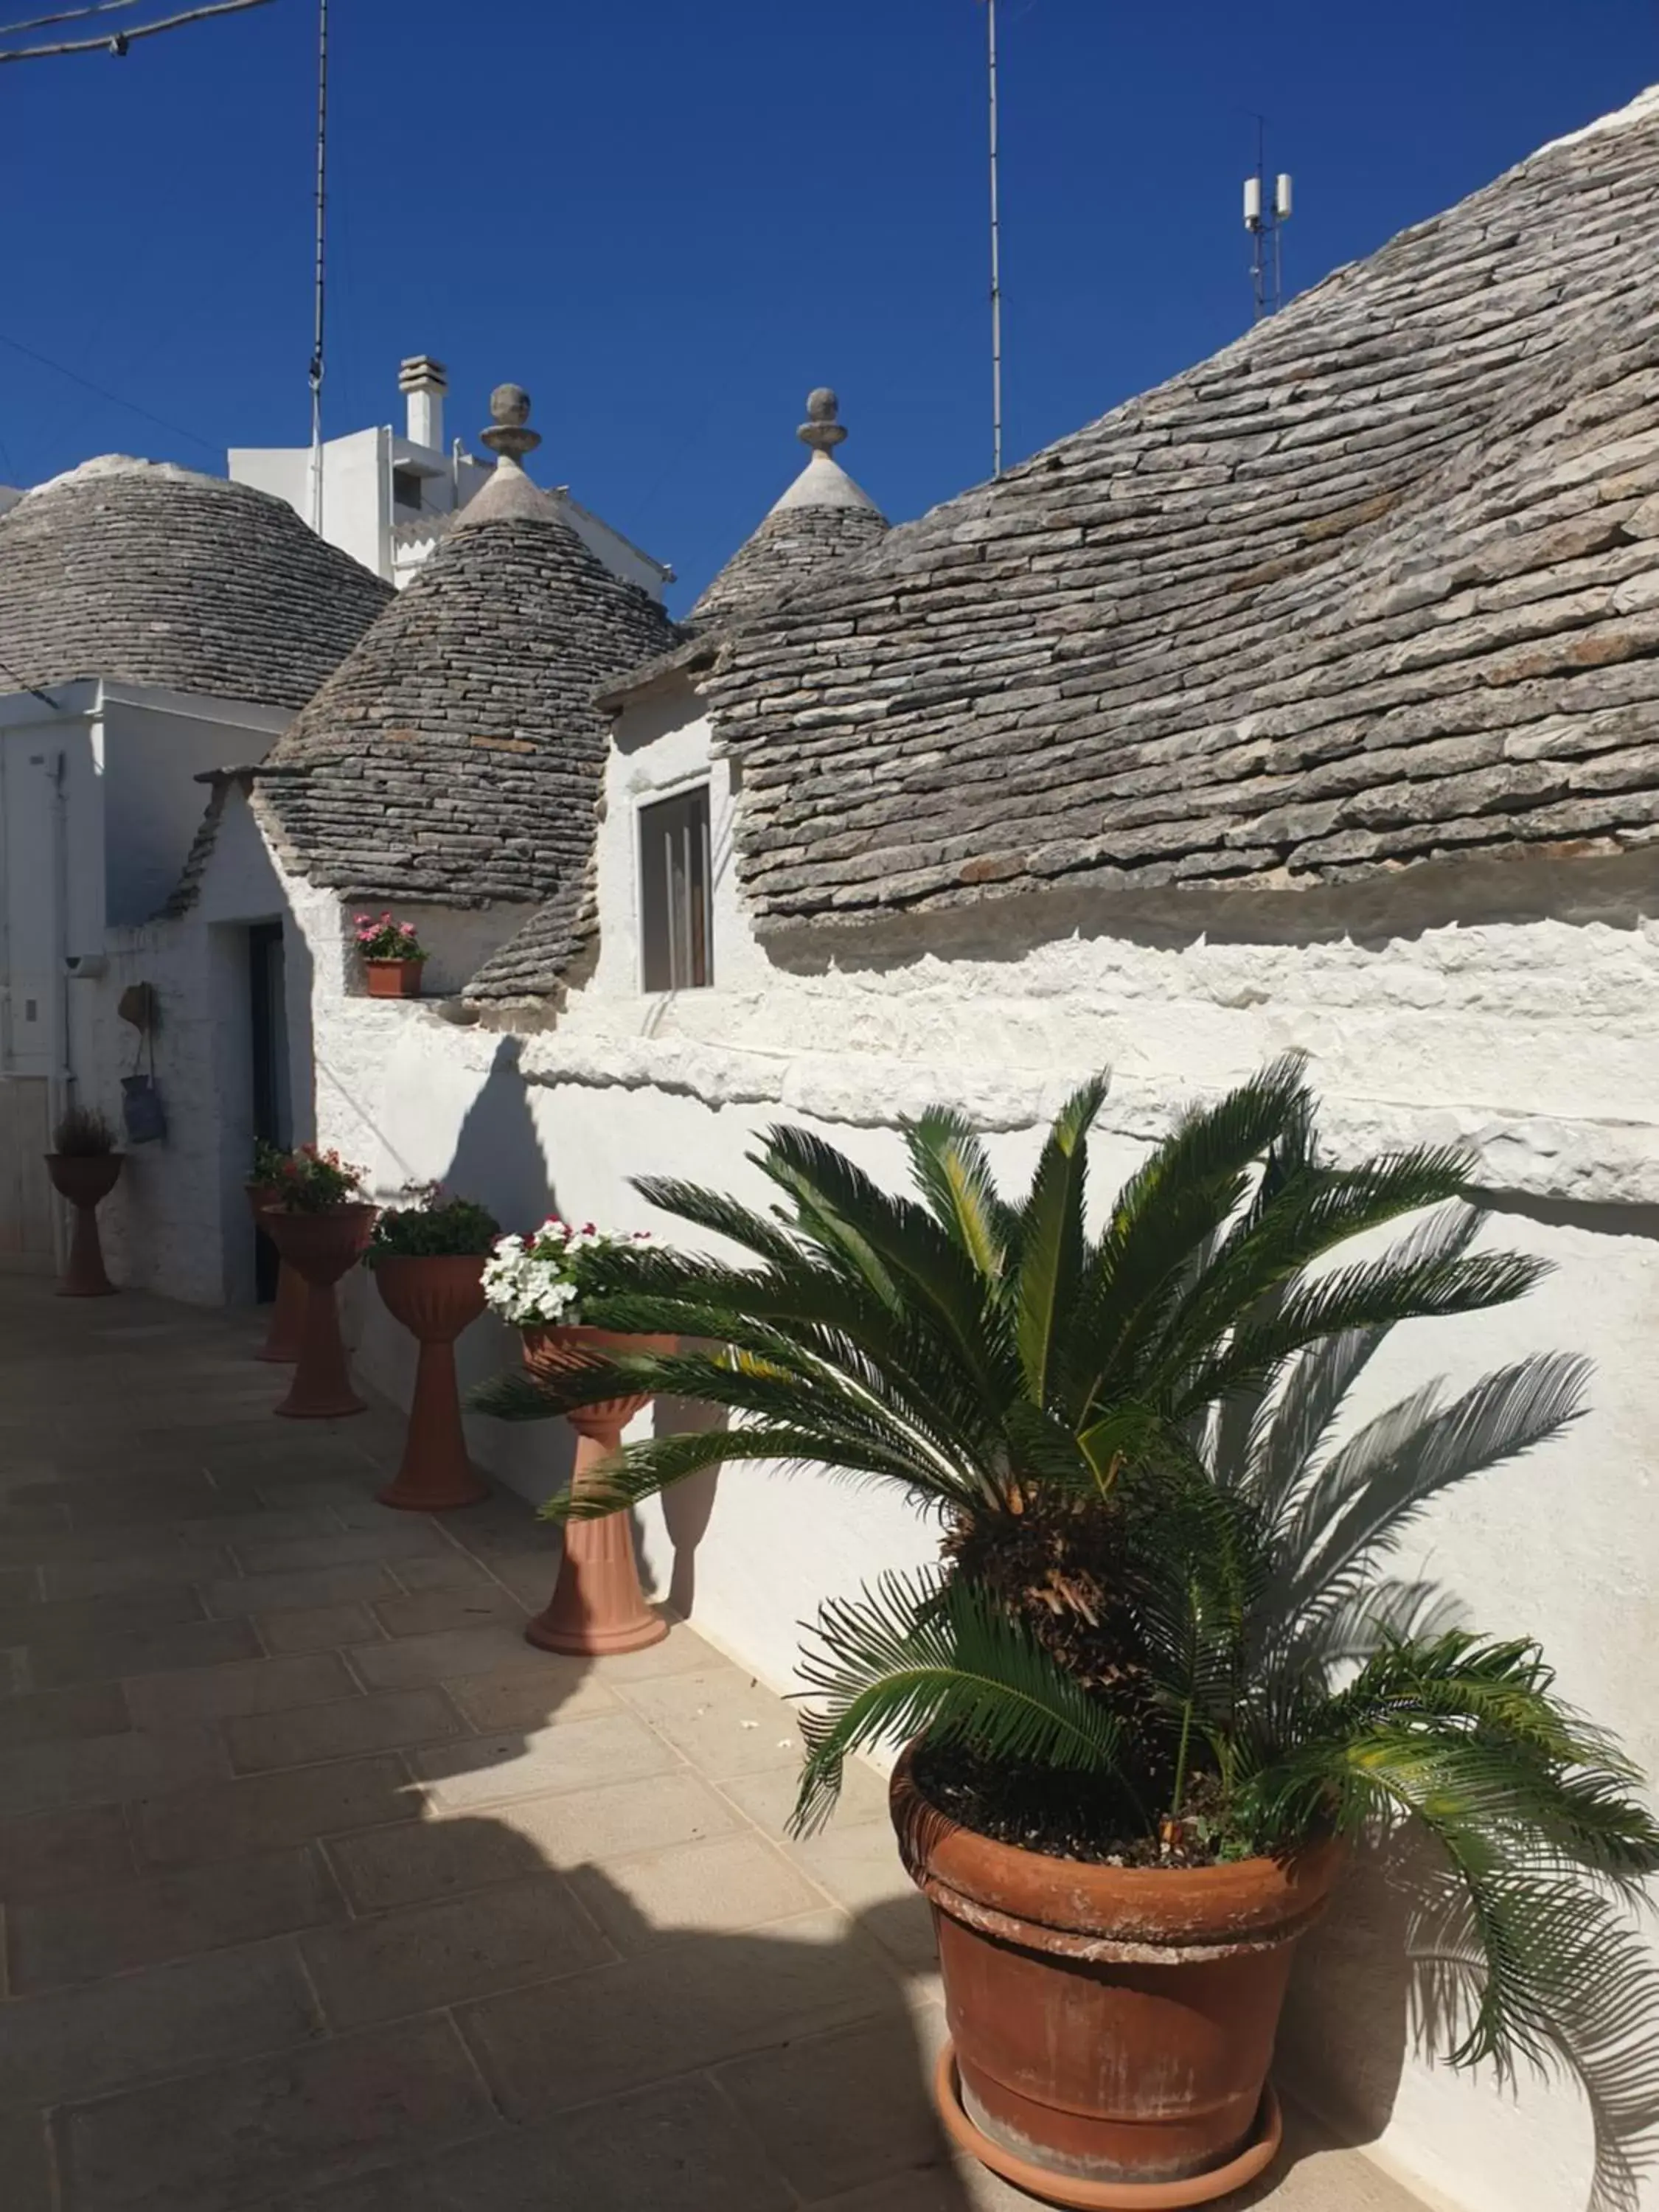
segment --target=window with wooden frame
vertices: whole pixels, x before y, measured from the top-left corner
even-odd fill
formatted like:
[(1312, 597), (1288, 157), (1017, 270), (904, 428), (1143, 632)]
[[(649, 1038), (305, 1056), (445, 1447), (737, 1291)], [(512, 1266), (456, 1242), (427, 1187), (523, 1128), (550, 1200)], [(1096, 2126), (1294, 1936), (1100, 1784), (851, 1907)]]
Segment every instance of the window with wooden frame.
[(642, 988), (651, 993), (708, 987), (713, 983), (709, 793), (706, 785), (639, 808), (638, 816)]

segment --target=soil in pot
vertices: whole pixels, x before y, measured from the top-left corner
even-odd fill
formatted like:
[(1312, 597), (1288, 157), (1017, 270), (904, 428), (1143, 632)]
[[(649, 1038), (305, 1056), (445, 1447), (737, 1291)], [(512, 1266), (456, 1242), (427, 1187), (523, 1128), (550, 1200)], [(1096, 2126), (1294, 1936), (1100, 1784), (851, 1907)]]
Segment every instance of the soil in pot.
[(70, 1244), (65, 1270), (57, 1291), (59, 1296), (91, 1297), (114, 1294), (116, 1287), (109, 1279), (104, 1265), (95, 1208), (114, 1187), (125, 1164), (125, 1154), (112, 1152), (102, 1153), (49, 1153), (44, 1156), (53, 1186), (74, 1209)]
[[(564, 1523), (562, 1563), (548, 1607), (526, 1624), (526, 1638), (540, 1648), (590, 1656), (644, 1649), (667, 1636), (668, 1622), (647, 1604), (641, 1584), (630, 1515), (622, 1512)], [(601, 1350), (669, 1351), (675, 1346), (672, 1338), (623, 1334), (577, 1325), (525, 1329), (524, 1359), (532, 1372), (568, 1369)], [(567, 1415), (577, 1438), (571, 1488), (577, 1495), (619, 1444), (623, 1428), (648, 1401), (639, 1396), (588, 1406)]]
[(1049, 2200), (1077, 2207), (1197, 2205), (1245, 2184), (1273, 2155), (1267, 2076), (1296, 1941), (1322, 1911), (1340, 1859), (1337, 1844), (1320, 1843), (1282, 1863), (1267, 1859), (1186, 1867), (1103, 1865), (1023, 1849), (968, 1830), (922, 1793), (908, 1754), (894, 1776), (891, 1808), (905, 1866), (933, 1905), (955, 2063), (940, 2079), (941, 2115), (958, 2142), (1027, 2188), (1035, 2170)]
[(378, 1493), (380, 1503), (405, 1510), (435, 1511), (451, 1510), (478, 1502), (489, 1491), (469, 1462), (462, 1426), (453, 1352), (455, 1340), (485, 1310), (481, 1279), (485, 1255), (413, 1255), (381, 1253), (373, 1269), (376, 1288), (388, 1310), (420, 1343), (419, 1358), (402, 1461), (392, 1483)]

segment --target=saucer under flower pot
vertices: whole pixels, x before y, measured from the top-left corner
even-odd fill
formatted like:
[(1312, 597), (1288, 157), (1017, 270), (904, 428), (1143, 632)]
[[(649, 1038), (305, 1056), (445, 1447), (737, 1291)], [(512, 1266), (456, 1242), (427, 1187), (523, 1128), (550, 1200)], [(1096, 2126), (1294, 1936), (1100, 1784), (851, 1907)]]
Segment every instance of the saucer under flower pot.
[(261, 1215), (262, 1224), (283, 1258), (295, 1267), (307, 1285), (307, 1308), (298, 1361), (289, 1394), (274, 1411), (288, 1418), (339, 1418), (362, 1412), (367, 1406), (353, 1388), (339, 1326), (335, 1286), (366, 1247), (379, 1209), (368, 1203), (351, 1203), (311, 1212), (270, 1206)]

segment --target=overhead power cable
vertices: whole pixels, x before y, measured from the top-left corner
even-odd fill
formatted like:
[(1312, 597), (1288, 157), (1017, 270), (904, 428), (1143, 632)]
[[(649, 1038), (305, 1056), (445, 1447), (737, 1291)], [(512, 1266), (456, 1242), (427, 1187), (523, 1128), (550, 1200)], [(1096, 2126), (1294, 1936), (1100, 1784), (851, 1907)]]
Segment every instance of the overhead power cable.
[(131, 42), (205, 19), (228, 15), (270, 3), (270, 0), (214, 0), (214, 4), (194, 8), (169, 17), (94, 38), (0, 52), (0, 64), (94, 52), (125, 55)]
[(139, 4), (139, 0), (93, 0), (93, 4), (70, 9), (0, 27), (0, 39), (9, 38), (27, 32), (67, 21), (76, 21)]
[(200, 435), (129, 400), (24, 343), (0, 332), (0, 344), (64, 376), (100, 398), (179, 435), (216, 455), (220, 449)]

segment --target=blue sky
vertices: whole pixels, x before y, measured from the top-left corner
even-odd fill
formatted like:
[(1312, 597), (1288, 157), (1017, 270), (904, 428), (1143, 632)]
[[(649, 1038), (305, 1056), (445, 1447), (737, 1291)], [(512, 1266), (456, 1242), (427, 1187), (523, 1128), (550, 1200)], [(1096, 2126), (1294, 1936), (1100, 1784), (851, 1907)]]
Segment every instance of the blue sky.
[[(398, 357), (428, 349), (451, 368), (451, 430), (474, 433), (495, 381), (525, 382), (546, 441), (536, 464), (678, 570), (680, 607), (753, 526), (802, 458), (792, 435), (809, 385), (834, 383), (853, 435), (841, 457), (894, 519), (912, 515), (989, 472), (981, 0), (334, 0), (329, 431), (396, 418)], [(1298, 289), (1480, 185), (1528, 152), (1659, 81), (1659, 0), (1397, 0), (1386, 9), (1323, 0), (1133, 6), (1118, 0), (1001, 0), (1007, 455), (1018, 459), (1218, 348), (1249, 324), (1249, 295), (1238, 194), (1265, 110), (1270, 166), (1295, 172), (1298, 212), (1285, 235), (1287, 289)], [(0, 481), (32, 483), (109, 449), (222, 468), (226, 444), (301, 443), (307, 434), (314, 5), (277, 0), (269, 7), (105, 56), (0, 68)], [(15, 349), (24, 346), (173, 425), (118, 407)]]

